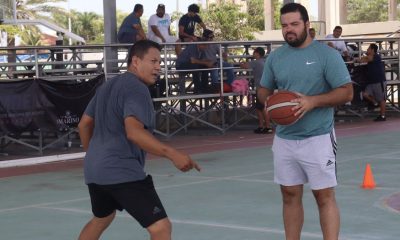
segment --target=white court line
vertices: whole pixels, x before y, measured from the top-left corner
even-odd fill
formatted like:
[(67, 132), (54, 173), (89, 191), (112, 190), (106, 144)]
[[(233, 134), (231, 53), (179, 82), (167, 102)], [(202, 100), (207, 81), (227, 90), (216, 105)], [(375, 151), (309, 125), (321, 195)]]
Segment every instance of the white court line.
[[(237, 178), (253, 176), (261, 175), (271, 173), (273, 173), (273, 170), (269, 170), (267, 171), (257, 172), (248, 174), (232, 176), (224, 177), (203, 176), (191, 175), (182, 175), (184, 174), (177, 175), (173, 175), (173, 176), (185, 178), (195, 178), (214, 179), (222, 179), (233, 178)], [(164, 177), (169, 177), (172, 175), (166, 174), (149, 174), (153, 176)]]
[[(383, 190), (395, 191), (398, 191), (400, 189), (398, 186), (397, 188), (393, 187), (380, 187), (378, 182), (378, 185), (373, 189), (368, 189), (364, 191), (368, 191)], [(348, 184), (338, 184), (335, 188), (345, 187), (346, 188), (361, 188), (359, 189), (363, 188), (360, 186), (362, 185), (361, 180), (359, 184), (350, 185)]]
[(360, 156), (360, 155), (357, 156), (352, 158), (348, 158), (341, 160), (340, 161), (341, 157), (337, 162), (338, 164), (352, 161), (356, 160), (360, 160), (360, 158), (370, 158), (368, 159), (374, 158), (378, 158), (380, 157), (390, 159), (397, 159), (399, 158), (395, 158), (389, 157), (389, 155), (400, 154), (400, 151), (393, 151), (395, 152), (385, 153), (380, 153), (373, 155), (364, 155)]
[[(285, 234), (283, 230), (276, 229), (263, 227), (254, 227), (248, 226), (218, 223), (212, 222), (200, 221), (186, 220), (170, 219), (171, 222), (177, 224), (182, 224), (199, 226), (203, 226), (217, 228), (223, 228), (237, 230), (249, 231), (253, 232), (272, 233), (281, 235)], [(53, 210), (76, 213), (85, 214), (92, 214), (91, 211), (82, 210), (71, 208), (65, 208), (45, 207), (37, 207), (37, 208)], [(322, 235), (317, 233), (302, 232), (302, 236), (320, 239), (322, 238)], [(125, 218), (131, 218), (131, 216), (125, 213), (121, 214), (117, 214), (116, 217)]]
[(89, 199), (88, 197), (84, 198), (81, 198), (69, 200), (53, 202), (41, 203), (39, 204), (27, 205), (19, 207), (4, 209), (0, 209), (0, 213), (11, 211), (22, 210), (22, 209), (33, 208), (37, 208), (46, 206), (50, 205), (59, 204), (75, 202), (86, 200), (90, 200)]
[[(263, 174), (267, 173), (269, 171), (264, 171), (266, 172), (259, 172), (250, 174), (233, 176), (229, 177), (213, 178), (201, 181), (187, 183), (181, 184), (172, 185), (161, 187), (156, 187), (156, 189), (165, 189), (178, 187), (191, 185), (196, 184), (200, 184), (202, 183), (215, 181), (232, 179), (237, 180), (236, 178), (241, 177), (251, 176)], [(51, 202), (29, 205), (18, 207), (12, 208), (0, 209), (0, 213), (30, 208), (40, 207), (44, 207), (44, 206), (61, 204), (66, 203), (75, 202), (84, 200), (88, 200), (90, 198), (86, 197), (88, 198), (81, 198), (69, 200), (52, 202)]]
[[(269, 233), (278, 234), (284, 236), (284, 231), (279, 229), (270, 228), (264, 227), (255, 227), (233, 224), (228, 224), (212, 222), (187, 220), (173, 219), (169, 218), (171, 222), (177, 224), (182, 224), (199, 226), (203, 226), (217, 228), (223, 228), (227, 229), (240, 230), (254, 232)], [(92, 214), (91, 211), (75, 209), (73, 208), (66, 208), (44, 207), (37, 207), (39, 208), (53, 210), (68, 212), (84, 214)], [(301, 235), (304, 237), (319, 239), (322, 239), (322, 234), (302, 231)], [(124, 212), (123, 213), (117, 214), (116, 217), (123, 218), (132, 218), (131, 216)], [(340, 240), (360, 240), (358, 239), (354, 239), (340, 236)]]
[(78, 159), (82, 158), (85, 156), (85, 152), (79, 152), (81, 153), (64, 154), (60, 155), (56, 155), (40, 157), (31, 158), (19, 159), (14, 160), (0, 161), (0, 168), (4, 168), (20, 166), (27, 166), (37, 164), (53, 162), (69, 160)]
[[(156, 187), (157, 190), (172, 188), (184, 186), (200, 184), (210, 182), (225, 180), (241, 180), (237, 178), (252, 176), (263, 174), (265, 174), (272, 171), (265, 171), (263, 172), (258, 172), (250, 174), (241, 175), (225, 177), (207, 177), (206, 176), (207, 180), (198, 181), (194, 182), (180, 184), (165, 186), (160, 187)], [(242, 180), (245, 181), (245, 179)], [(250, 179), (249, 181), (251, 181)]]
[[(242, 137), (244, 138), (240, 138), (240, 140), (222, 140), (219, 142), (215, 140), (211, 140), (210, 143), (197, 144), (193, 145), (186, 145), (178, 148), (176, 149), (181, 149), (198, 147), (211, 146), (224, 144), (229, 143), (237, 143), (241, 142), (246, 141), (246, 142), (254, 140), (265, 140), (265, 137), (260, 137), (248, 138)], [(254, 147), (250, 147), (246, 146), (245, 148), (252, 148)], [(234, 148), (237, 149), (241, 149), (239, 148)], [(220, 150), (215, 150), (218, 151), (222, 151)]]

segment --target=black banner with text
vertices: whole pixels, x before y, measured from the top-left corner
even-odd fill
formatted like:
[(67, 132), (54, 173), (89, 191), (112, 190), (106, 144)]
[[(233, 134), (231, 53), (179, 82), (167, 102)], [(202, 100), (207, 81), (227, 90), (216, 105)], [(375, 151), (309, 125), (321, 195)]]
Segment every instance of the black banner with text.
[(69, 80), (53, 82), (39, 79), (14, 82), (0, 82), (0, 132), (8, 134), (10, 133), (17, 134), (28, 131), (34, 131), (39, 129), (46, 130), (63, 130), (77, 126), (84, 111), (91, 98), (93, 97), (98, 86), (104, 82), (104, 74), (97, 77), (86, 81)]

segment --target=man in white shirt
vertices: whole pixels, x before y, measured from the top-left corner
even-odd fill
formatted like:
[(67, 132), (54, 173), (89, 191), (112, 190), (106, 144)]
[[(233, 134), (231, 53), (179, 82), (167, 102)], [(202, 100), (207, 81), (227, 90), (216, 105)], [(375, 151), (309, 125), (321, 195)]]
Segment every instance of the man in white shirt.
[[(156, 14), (152, 15), (149, 19), (148, 24), (148, 39), (158, 43), (171, 43), (178, 42), (178, 38), (174, 36), (171, 35), (170, 27), (171, 23), (171, 19), (169, 15), (165, 13), (165, 5), (163, 4), (158, 4), (156, 11)], [(178, 55), (179, 54), (181, 49), (180, 45), (175, 45), (175, 49)]]
[[(335, 49), (339, 51), (343, 58), (346, 59), (349, 57), (347, 47), (344, 41), (331, 41), (332, 44)], [(333, 34), (329, 34), (325, 37), (328, 39), (339, 39), (342, 33), (342, 27), (340, 26), (336, 26), (333, 31)]]
[(148, 39), (154, 41), (158, 43), (167, 43), (176, 42), (177, 38), (178, 37), (171, 36), (170, 29), (171, 19), (169, 15), (165, 13), (165, 5), (163, 4), (159, 4), (156, 11), (156, 14), (152, 15), (149, 19), (148, 24)]

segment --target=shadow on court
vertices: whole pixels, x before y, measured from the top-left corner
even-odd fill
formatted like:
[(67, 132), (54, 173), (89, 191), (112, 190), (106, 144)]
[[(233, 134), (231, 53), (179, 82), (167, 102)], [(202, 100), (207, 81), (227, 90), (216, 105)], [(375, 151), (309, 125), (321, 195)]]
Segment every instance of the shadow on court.
[[(153, 177), (159, 194), (173, 223), (173, 240), (208, 240), (212, 239), (225, 240), (284, 240), (279, 186), (273, 183), (273, 165), (270, 144), (272, 139), (272, 135), (254, 135), (241, 131), (223, 136), (183, 137), (172, 143), (176, 146), (193, 154), (193, 158), (199, 162), (204, 170), (200, 173), (180, 173), (166, 159), (154, 159), (147, 162), (147, 170)], [(393, 119), (381, 124), (367, 122), (338, 125), (336, 129), (338, 137), (338, 177), (339, 183), (336, 194), (341, 213), (341, 240), (389, 240), (398, 239), (399, 231), (400, 209), (400, 149), (399, 145), (400, 119)], [(90, 204), (86, 187), (83, 183), (83, 172), (79, 166), (71, 169), (53, 172), (47, 172), (1, 178), (0, 191), (0, 227), (1, 239), (12, 240), (28, 239), (33, 240), (67, 240), (76, 239), (81, 228), (91, 217)], [(118, 214), (113, 223), (105, 233), (102, 239), (148, 239), (147, 232), (125, 212)], [(309, 189), (306, 185), (304, 195), (305, 219), (302, 240), (322, 239), (318, 218), (317, 207)], [(371, 164), (377, 188), (372, 190), (365, 190), (360, 187), (367, 162)]]

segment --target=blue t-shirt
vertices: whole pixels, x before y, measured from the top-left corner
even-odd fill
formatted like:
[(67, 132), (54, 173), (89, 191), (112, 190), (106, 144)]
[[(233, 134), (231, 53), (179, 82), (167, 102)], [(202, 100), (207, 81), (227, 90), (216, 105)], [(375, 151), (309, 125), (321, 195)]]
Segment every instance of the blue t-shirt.
[[(297, 92), (309, 96), (323, 94), (351, 82), (349, 73), (341, 56), (336, 50), (328, 46), (317, 41), (313, 41), (310, 45), (305, 48), (295, 48), (286, 44), (272, 52), (268, 57), (266, 61), (260, 85), (271, 90), (277, 89)], [(333, 107), (320, 107), (306, 113), (302, 118), (292, 125), (286, 126), (278, 126), (276, 132), (279, 137), (291, 140), (298, 140), (328, 133), (332, 130), (334, 124)]]
[(109, 80), (99, 87), (95, 95), (86, 108), (85, 113), (93, 118), (95, 127), (84, 161), (84, 172), (86, 184), (93, 183), (105, 185), (141, 180), (147, 176), (144, 171), (145, 159), (146, 153), (136, 145), (127, 139), (125, 131), (124, 119), (129, 116), (133, 116), (144, 124), (145, 128), (151, 132), (153, 132), (155, 124), (154, 110), (149, 91), (146, 85), (130, 72), (126, 72)]
[(131, 35), (135, 35), (137, 34), (137, 30), (131, 25), (138, 24), (141, 26), (142, 26), (142, 24), (140, 20), (141, 19), (137, 17), (133, 11), (132, 13), (127, 16), (122, 23), (119, 29), (118, 34), (119, 35), (122, 33), (130, 33)]

